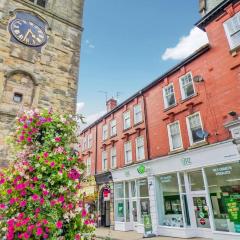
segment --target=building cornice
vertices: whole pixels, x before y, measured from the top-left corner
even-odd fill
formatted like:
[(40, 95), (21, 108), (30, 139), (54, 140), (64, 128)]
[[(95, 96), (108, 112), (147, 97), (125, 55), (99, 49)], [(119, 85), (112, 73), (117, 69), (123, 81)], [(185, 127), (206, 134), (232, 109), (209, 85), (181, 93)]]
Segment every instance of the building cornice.
[(44, 8), (40, 6), (36, 5), (32, 3), (27, 0), (13, 0), (15, 1), (34, 10), (35, 10), (42, 14), (55, 19), (67, 25), (79, 30), (79, 31), (83, 31), (83, 27), (79, 25), (68, 20), (64, 18), (60, 17)]

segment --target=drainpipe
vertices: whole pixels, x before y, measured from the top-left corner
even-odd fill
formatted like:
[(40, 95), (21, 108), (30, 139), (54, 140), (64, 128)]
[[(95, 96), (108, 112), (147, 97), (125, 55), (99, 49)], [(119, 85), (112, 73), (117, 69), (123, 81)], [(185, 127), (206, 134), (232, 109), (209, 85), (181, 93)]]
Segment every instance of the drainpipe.
[(97, 153), (98, 145), (97, 147), (98, 135), (98, 130), (97, 126), (98, 126), (96, 123), (96, 127), (95, 142), (95, 176), (97, 173), (97, 154), (98, 152)]
[(144, 94), (141, 92), (140, 91), (143, 101), (144, 113), (145, 129), (146, 139), (147, 155), (147, 159), (150, 160), (150, 155), (149, 140), (148, 124), (147, 109), (146, 104), (146, 100)]

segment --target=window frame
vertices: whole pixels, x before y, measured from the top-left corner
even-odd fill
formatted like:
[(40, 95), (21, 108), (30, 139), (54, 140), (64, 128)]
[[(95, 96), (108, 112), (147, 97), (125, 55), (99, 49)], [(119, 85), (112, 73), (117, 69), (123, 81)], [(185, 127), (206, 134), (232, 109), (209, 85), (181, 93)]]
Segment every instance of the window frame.
[[(143, 122), (143, 116), (142, 105), (143, 104), (139, 103), (135, 105), (134, 105), (133, 109), (134, 113), (134, 123), (135, 125), (140, 123)], [(137, 121), (137, 118), (136, 117), (138, 113), (141, 113), (141, 120)], [(140, 111), (135, 110), (139, 107)]]
[(230, 18), (223, 23), (223, 25), (225, 32), (228, 42), (230, 49), (231, 50), (233, 50), (239, 47), (240, 47), (240, 35), (239, 37), (239, 41), (236, 46), (232, 40), (233, 35), (238, 34), (240, 34), (240, 27), (235, 33), (231, 34), (228, 26), (228, 25), (230, 22), (234, 22), (234, 21), (236, 17), (240, 24), (240, 12), (235, 13), (231, 18)]
[[(90, 157), (89, 156), (86, 160), (86, 175), (89, 176), (91, 175), (91, 172), (92, 162)], [(90, 169), (89, 167), (90, 164)]]
[[(102, 152), (102, 172), (104, 172), (108, 170), (108, 165), (107, 156), (107, 152), (108, 151), (104, 150)], [(105, 164), (104, 163), (105, 161), (103, 160), (106, 160), (106, 165), (104, 169), (104, 166)]]
[[(170, 151), (174, 151), (178, 150), (183, 149), (183, 144), (181, 130), (180, 121), (178, 120), (176, 121), (175, 121), (167, 125), (168, 137), (169, 141)], [(179, 133), (181, 142), (181, 146), (177, 148), (173, 148), (173, 144), (171, 130), (171, 126), (177, 123), (178, 125)]]
[(32, 4), (36, 5), (43, 8), (47, 8), (46, 7), (48, 3), (48, 0), (45, 0), (45, 4), (46, 5), (42, 6), (39, 4), (38, 3), (39, 0), (31, 0), (33, 1), (29, 0)]
[(88, 149), (91, 149), (92, 147), (92, 143), (93, 137), (92, 139), (92, 134), (89, 134), (87, 137), (87, 141)]
[[(110, 151), (111, 161), (111, 168), (113, 169), (117, 167), (117, 150), (116, 146), (113, 146)], [(113, 157), (115, 157), (115, 163), (113, 166)], [(115, 155), (112, 154), (115, 153)]]
[(191, 146), (201, 143), (206, 141), (206, 137), (204, 137), (204, 139), (197, 142), (193, 142), (193, 138), (191, 129), (190, 124), (190, 123), (189, 119), (194, 116), (197, 115), (199, 115), (200, 124), (203, 131), (204, 129), (201, 116), (200, 112), (199, 111), (197, 112), (192, 114), (186, 117), (187, 128), (188, 132), (189, 140)]
[[(183, 101), (192, 97), (196, 94), (196, 91), (193, 79), (192, 72), (187, 72), (187, 73), (183, 75), (180, 77), (179, 78), (179, 83), (180, 87), (181, 97)], [(190, 75), (192, 80), (192, 82), (194, 93), (192, 95), (188, 96), (185, 95), (184, 87), (183, 86), (182, 80), (185, 76), (189, 75)]]
[[(137, 161), (141, 161), (145, 160), (145, 140), (143, 135), (141, 136), (140, 136), (135, 139), (136, 145), (136, 159)], [(143, 147), (143, 159), (142, 157), (140, 160), (139, 155), (138, 149), (141, 147)], [(141, 138), (143, 141), (143, 145), (139, 146), (138, 144), (138, 140)]]
[[(106, 124), (105, 123), (102, 127), (102, 141), (106, 141), (108, 138), (108, 125)], [(106, 131), (106, 136), (105, 134)]]
[[(116, 136), (117, 134), (117, 123), (116, 119), (114, 119), (110, 121), (110, 137)], [(115, 127), (115, 132), (112, 131), (113, 127)], [(114, 125), (112, 124), (115, 123)]]
[[(123, 129), (126, 130), (131, 128), (131, 113), (129, 109), (127, 112), (126, 110), (123, 114)], [(129, 115), (129, 121), (129, 126), (126, 126), (126, 119), (128, 119), (128, 118), (124, 117), (127, 115)]]
[[(176, 99), (174, 86), (173, 82), (171, 83), (170, 83), (166, 86), (163, 88), (163, 95), (164, 105), (164, 109), (167, 109), (176, 105), (177, 104)], [(174, 102), (175, 100), (174, 104), (170, 105), (168, 105), (168, 103), (166, 93), (166, 89), (170, 87), (172, 86), (173, 88)]]
[[(132, 154), (133, 156), (132, 148), (132, 142), (130, 141), (128, 141), (124, 143), (124, 160), (125, 164), (129, 164), (132, 163), (133, 159), (133, 158)], [(127, 153), (126, 149), (127, 151), (126, 147), (128, 143), (130, 147), (130, 150), (128, 151), (131, 151), (131, 160), (129, 161), (127, 161)]]

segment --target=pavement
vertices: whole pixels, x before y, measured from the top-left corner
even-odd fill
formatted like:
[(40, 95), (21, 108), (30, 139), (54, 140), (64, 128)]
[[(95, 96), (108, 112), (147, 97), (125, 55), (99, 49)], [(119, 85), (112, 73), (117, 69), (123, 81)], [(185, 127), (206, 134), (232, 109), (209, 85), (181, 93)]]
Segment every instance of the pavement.
[[(131, 231), (125, 232), (112, 230), (109, 228), (97, 228), (95, 233), (97, 238), (97, 240), (103, 239), (106, 240), (138, 240), (143, 239), (143, 234), (135, 233), (137, 232)], [(151, 240), (180, 240), (180, 238), (165, 237), (157, 236), (159, 237), (149, 238)], [(205, 240), (207, 239), (197, 238), (193, 238), (191, 239), (198, 240)], [(181, 240), (183, 240), (182, 238)]]

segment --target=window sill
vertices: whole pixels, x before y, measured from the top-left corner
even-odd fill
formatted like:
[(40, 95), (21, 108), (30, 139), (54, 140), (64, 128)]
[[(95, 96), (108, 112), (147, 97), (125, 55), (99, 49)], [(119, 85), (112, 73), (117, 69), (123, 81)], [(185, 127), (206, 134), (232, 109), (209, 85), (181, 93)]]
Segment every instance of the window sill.
[(181, 104), (199, 95), (197, 94), (199, 93), (196, 93), (186, 98), (181, 100), (180, 102)]
[(240, 45), (232, 49), (230, 49), (230, 53), (233, 57), (237, 56), (239, 51), (240, 51)]
[(185, 151), (185, 149), (184, 148), (180, 148), (175, 150), (169, 150), (171, 151), (167, 154), (171, 155), (179, 153)]
[(134, 127), (135, 127), (143, 123), (144, 121), (143, 120), (137, 123), (134, 123)]
[(117, 134), (113, 134), (115, 135), (110, 136), (110, 140), (111, 139), (117, 136)]
[(145, 159), (143, 159), (138, 160), (137, 158), (136, 163), (141, 163), (146, 161), (148, 159), (143, 158)]
[(164, 108), (164, 112), (166, 112), (173, 108), (177, 106), (177, 103), (174, 104), (166, 108)]
[(202, 140), (204, 141), (201, 141), (197, 143), (192, 144), (188, 149), (190, 149), (188, 150), (192, 149), (204, 146), (209, 144), (206, 140)]
[(124, 166), (129, 166), (134, 164), (134, 162), (128, 162), (130, 163), (125, 163)]
[(123, 132), (125, 132), (129, 131), (132, 127), (128, 127), (130, 128), (123, 129)]

